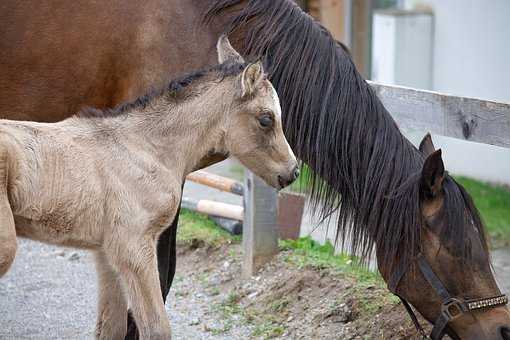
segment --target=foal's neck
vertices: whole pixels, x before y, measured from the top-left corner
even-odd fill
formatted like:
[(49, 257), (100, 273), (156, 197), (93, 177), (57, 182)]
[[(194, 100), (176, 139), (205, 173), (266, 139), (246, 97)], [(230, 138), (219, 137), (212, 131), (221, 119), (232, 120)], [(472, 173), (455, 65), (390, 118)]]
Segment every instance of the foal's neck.
[(113, 118), (111, 122), (124, 138), (135, 142), (146, 152), (150, 152), (155, 156), (167, 167), (183, 178), (195, 169), (198, 163), (210, 153), (226, 153), (224, 139), (225, 109), (216, 103), (220, 100), (210, 100), (211, 96), (210, 90), (206, 99), (204, 94), (180, 100), (176, 100), (164, 95), (152, 99), (146, 107), (138, 110), (134, 109), (124, 115)]

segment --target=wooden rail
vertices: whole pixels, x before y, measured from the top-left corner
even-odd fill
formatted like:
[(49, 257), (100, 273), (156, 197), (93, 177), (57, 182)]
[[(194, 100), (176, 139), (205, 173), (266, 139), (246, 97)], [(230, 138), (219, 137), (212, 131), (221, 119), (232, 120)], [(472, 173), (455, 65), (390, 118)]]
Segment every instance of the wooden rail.
[(208, 200), (200, 200), (196, 201), (191, 199), (192, 198), (183, 197), (181, 203), (183, 208), (193, 210), (205, 214), (240, 221), (244, 220), (244, 210), (242, 206), (235, 205), (226, 203)]
[(238, 195), (243, 196), (243, 185), (242, 183), (229, 178), (224, 177), (209, 173), (205, 171), (200, 170), (192, 173), (187, 176), (186, 179), (197, 183), (212, 187), (225, 192), (229, 192)]
[(510, 103), (503, 103), (472, 98), (454, 96), (431, 91), (419, 90), (405, 87), (385, 85), (369, 82), (374, 89), (385, 106), (392, 115), (402, 130), (417, 130), (455, 138), (509, 148), (510, 144)]

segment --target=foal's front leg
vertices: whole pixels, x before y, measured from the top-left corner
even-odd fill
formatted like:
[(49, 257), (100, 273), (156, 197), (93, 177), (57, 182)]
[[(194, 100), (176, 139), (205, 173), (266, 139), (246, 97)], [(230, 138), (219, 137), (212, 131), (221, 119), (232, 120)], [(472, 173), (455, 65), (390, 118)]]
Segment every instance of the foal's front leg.
[(163, 300), (160, 289), (157, 267), (156, 250), (156, 241), (154, 237), (148, 236), (142, 236), (137, 240), (131, 239), (121, 246), (122, 252), (115, 254), (115, 260), (119, 267), (125, 286), (127, 295), (129, 300), (130, 310), (132, 311), (139, 333), (141, 339), (171, 339), (171, 334), (170, 323), (166, 313)]
[(109, 340), (124, 339), (127, 331), (127, 302), (124, 293), (124, 288), (119, 275), (109, 264), (104, 252), (100, 251), (95, 254), (96, 260), (96, 267), (98, 278), (98, 302), (96, 330), (96, 338), (99, 339)]

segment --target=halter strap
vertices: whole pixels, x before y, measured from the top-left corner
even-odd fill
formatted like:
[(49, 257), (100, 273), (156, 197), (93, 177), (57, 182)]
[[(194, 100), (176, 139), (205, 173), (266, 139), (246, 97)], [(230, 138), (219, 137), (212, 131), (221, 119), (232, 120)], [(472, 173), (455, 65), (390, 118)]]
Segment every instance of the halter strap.
[[(443, 338), (449, 322), (467, 312), (479, 309), (496, 307), (508, 303), (508, 298), (505, 294), (487, 298), (465, 300), (461, 300), (451, 296), (442, 282), (436, 275), (423, 254), (419, 253), (416, 260), (421, 271), (426, 280), (436, 292), (442, 300), (440, 313), (434, 323), (430, 336), (427, 336), (424, 330), (421, 326), (410, 304), (403, 298), (397, 294), (396, 289), (403, 276), (407, 271), (409, 264), (394, 273), (391, 278), (388, 286), (391, 291), (400, 298), (415, 327), (423, 339), (439, 340)], [(454, 333), (451, 337), (456, 340), (460, 338)]]
[(421, 336), (423, 340), (429, 339), (429, 338), (426, 333), (422, 326), (420, 324), (415, 313), (414, 312), (410, 304), (403, 298), (400, 295), (396, 294), (394, 295), (397, 295), (408, 313), (416, 329)]
[(422, 253), (420, 253), (417, 258), (417, 261), (422, 273), (430, 285), (435, 289), (437, 294), (440, 296), (443, 301), (450, 299), (450, 295), (439, 278), (436, 275), (433, 270), (430, 266)]

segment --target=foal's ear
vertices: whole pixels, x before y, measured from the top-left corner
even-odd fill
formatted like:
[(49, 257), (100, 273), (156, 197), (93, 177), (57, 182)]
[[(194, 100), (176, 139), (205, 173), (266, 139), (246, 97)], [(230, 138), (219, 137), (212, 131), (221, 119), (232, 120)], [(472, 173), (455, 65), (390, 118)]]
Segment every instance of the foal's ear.
[(426, 157), (427, 157), (432, 154), (435, 150), (434, 143), (433, 145), (432, 139), (430, 133), (427, 133), (422, 140), (419, 146), (419, 151)]
[(224, 61), (230, 60), (239, 63), (244, 63), (244, 59), (242, 57), (232, 46), (229, 41), (228, 37), (224, 34), (219, 37), (217, 44), (218, 58), (220, 64), (226, 62)]
[(433, 152), (426, 159), (422, 169), (421, 178), (421, 186), (420, 188), (423, 194), (428, 198), (432, 198), (436, 196), (442, 189), (442, 184), (445, 177), (445, 172), (444, 165), (441, 154), (442, 154), (441, 149)]
[(250, 63), (243, 71), (241, 77), (242, 97), (249, 96), (253, 95), (255, 93), (258, 86), (264, 79), (264, 72), (262, 63), (263, 62), (259, 61), (254, 63)]

